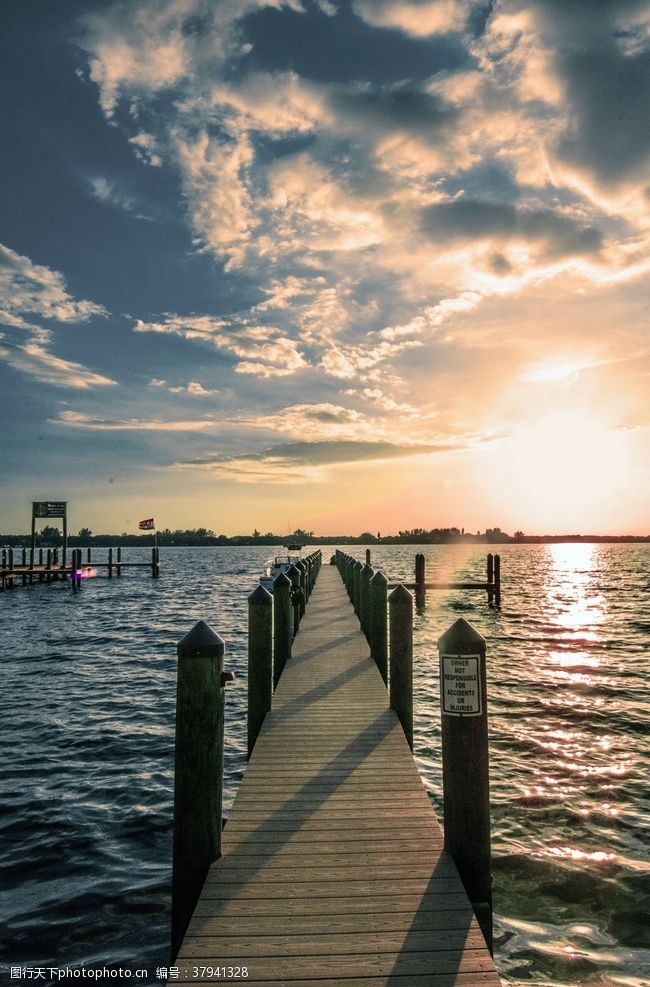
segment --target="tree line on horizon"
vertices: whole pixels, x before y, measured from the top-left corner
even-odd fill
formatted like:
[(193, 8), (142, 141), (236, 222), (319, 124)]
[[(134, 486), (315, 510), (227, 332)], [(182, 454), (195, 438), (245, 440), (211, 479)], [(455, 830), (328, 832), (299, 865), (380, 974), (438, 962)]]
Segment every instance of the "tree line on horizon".
[[(457, 527), (400, 529), (396, 535), (366, 532), (356, 535), (323, 536), (300, 528), (295, 529), (290, 535), (278, 535), (272, 532), (262, 533), (256, 529), (249, 535), (234, 535), (216, 534), (210, 529), (200, 527), (193, 529), (162, 529), (156, 532), (157, 545), (162, 546), (250, 546), (255, 545), (286, 546), (288, 542), (302, 545), (373, 544), (489, 544), (567, 542), (639, 542), (650, 541), (650, 536), (622, 535), (588, 535), (574, 534), (552, 535), (527, 535), (520, 530), (511, 535), (496, 527), (473, 533)], [(68, 546), (73, 547), (113, 547), (117, 546), (148, 547), (153, 544), (153, 533), (138, 534), (123, 532), (119, 534), (94, 534), (88, 527), (82, 527), (77, 534), (68, 536)], [(36, 547), (56, 547), (62, 544), (62, 531), (57, 527), (46, 525), (36, 533)], [(31, 546), (31, 534), (0, 535), (0, 544), (22, 547)]]

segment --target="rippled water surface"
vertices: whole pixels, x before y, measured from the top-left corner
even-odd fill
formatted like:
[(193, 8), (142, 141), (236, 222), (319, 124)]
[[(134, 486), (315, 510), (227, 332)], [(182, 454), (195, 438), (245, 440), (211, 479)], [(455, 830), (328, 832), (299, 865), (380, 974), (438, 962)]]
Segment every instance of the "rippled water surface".
[[(3, 694), (0, 776), (0, 898), (5, 927), (0, 963), (6, 966), (121, 966), (149, 969), (148, 983), (159, 983), (154, 971), (168, 962), (176, 642), (198, 619), (206, 619), (227, 641), (226, 665), (238, 675), (227, 695), (226, 804), (230, 805), (245, 766), (246, 600), (269, 550), (262, 548), (162, 549), (160, 581), (137, 569), (120, 579), (90, 578), (76, 595), (64, 584), (28, 587), (0, 595), (0, 630)], [(459, 616), (465, 616), (487, 638), (497, 967), (505, 983), (645, 986), (650, 983), (649, 885), (647, 796), (649, 771), (650, 545), (559, 545), (502, 547), (503, 607), (489, 610), (483, 592), (431, 592), (415, 624), (416, 759), (434, 804), (440, 810), (441, 778), (436, 639)], [(433, 546), (424, 548), (430, 579), (483, 579), (485, 550)], [(390, 577), (412, 581), (414, 546), (377, 546), (372, 558)], [(146, 553), (125, 549), (125, 560), (145, 559)]]

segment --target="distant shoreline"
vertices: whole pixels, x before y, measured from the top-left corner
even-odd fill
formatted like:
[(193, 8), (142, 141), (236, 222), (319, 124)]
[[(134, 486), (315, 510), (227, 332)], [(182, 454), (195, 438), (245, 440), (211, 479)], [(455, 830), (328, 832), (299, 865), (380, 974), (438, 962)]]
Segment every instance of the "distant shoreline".
[[(304, 545), (414, 545), (459, 544), (502, 545), (511, 544), (562, 544), (585, 543), (589, 544), (650, 543), (650, 535), (525, 535), (511, 536), (501, 531), (492, 531), (481, 534), (444, 534), (424, 533), (416, 535), (370, 536), (366, 534), (359, 536), (346, 535), (332, 536), (302, 535), (278, 536), (273, 535), (249, 536), (243, 535), (229, 536), (195, 535), (191, 532), (158, 533), (157, 543), (159, 547), (247, 547), (254, 546), (283, 547), (289, 542)], [(151, 533), (144, 535), (120, 535), (104, 534), (87, 536), (69, 535), (68, 542), (69, 547), (111, 547), (115, 546), (148, 548), (154, 543)], [(29, 548), (31, 544), (31, 535), (0, 534), (0, 547)], [(36, 548), (54, 547), (63, 540), (50, 537), (39, 539), (37, 534)]]

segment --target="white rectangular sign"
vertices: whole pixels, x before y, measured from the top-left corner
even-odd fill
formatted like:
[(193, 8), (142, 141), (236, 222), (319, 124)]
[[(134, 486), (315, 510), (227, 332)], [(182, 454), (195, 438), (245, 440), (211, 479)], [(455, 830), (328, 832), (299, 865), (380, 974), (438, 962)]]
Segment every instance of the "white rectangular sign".
[(480, 716), (482, 711), (481, 698), (481, 687), (479, 673), (479, 655), (441, 655), (440, 661), (441, 697), (443, 714), (454, 716)]

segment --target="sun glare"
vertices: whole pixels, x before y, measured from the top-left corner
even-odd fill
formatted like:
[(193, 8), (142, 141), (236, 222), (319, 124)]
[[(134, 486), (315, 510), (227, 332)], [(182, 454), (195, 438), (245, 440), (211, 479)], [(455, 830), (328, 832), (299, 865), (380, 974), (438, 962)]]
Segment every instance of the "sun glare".
[(509, 442), (505, 443), (498, 457), (504, 512), (513, 517), (520, 517), (530, 530), (560, 532), (611, 529), (618, 520), (622, 495), (625, 489), (625, 478), (629, 473), (629, 455), (625, 433), (611, 428), (582, 411), (564, 410), (550, 414), (536, 423), (521, 429)]

